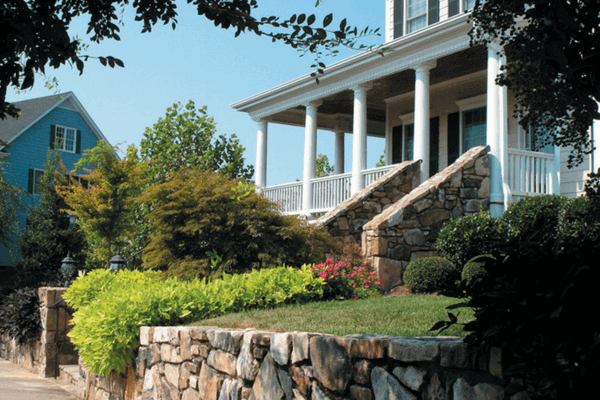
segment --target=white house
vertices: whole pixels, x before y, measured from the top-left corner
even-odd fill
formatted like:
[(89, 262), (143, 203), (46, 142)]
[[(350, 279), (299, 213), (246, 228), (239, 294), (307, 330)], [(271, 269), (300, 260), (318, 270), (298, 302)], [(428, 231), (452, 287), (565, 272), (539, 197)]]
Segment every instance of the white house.
[[(309, 74), (233, 104), (234, 109), (248, 113), (258, 124), (256, 170), (256, 184), (268, 198), (282, 202), (286, 213), (307, 215), (330, 210), (350, 195), (356, 193), (396, 164), (405, 160), (421, 160), (421, 182), (449, 165), (468, 149), (477, 145), (490, 145), (491, 175), (490, 208), (493, 215), (500, 215), (508, 203), (526, 195), (558, 193), (573, 197), (581, 193), (586, 173), (600, 167), (600, 155), (587, 157), (583, 164), (571, 171), (566, 168), (568, 149), (536, 148), (534, 134), (522, 128), (512, 116), (515, 99), (507, 89), (496, 85), (495, 80), (505, 59), (499, 46), (470, 48), (468, 14), (475, 0), (386, 0), (385, 44), (376, 49), (362, 52), (327, 67), (318, 84)], [(303, 181), (266, 188), (268, 131), (268, 124), (285, 124), (305, 127)], [(344, 166), (344, 134), (352, 134), (352, 173), (336, 170), (333, 176), (316, 179), (315, 169), (317, 129), (335, 131), (335, 167)], [(385, 137), (386, 167), (366, 170), (366, 135)], [(377, 52), (382, 46), (388, 48), (383, 58)], [(596, 135), (600, 134), (600, 126), (596, 126)]]

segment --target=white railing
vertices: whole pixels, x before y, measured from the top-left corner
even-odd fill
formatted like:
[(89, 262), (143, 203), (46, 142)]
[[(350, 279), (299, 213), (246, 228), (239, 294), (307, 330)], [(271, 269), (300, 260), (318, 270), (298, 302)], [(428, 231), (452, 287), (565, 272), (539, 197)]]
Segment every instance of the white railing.
[(346, 174), (341, 174), (318, 178), (311, 180), (313, 195), (311, 213), (325, 212), (332, 209), (345, 200), (350, 197), (351, 191), (351, 173), (344, 173)]
[(374, 168), (362, 171), (361, 175), (363, 176), (364, 182), (364, 187), (368, 186), (375, 181), (395, 167), (397, 165), (390, 165), (388, 166)]
[(299, 214), (302, 210), (302, 181), (277, 185), (264, 188), (262, 192), (263, 196), (269, 200), (278, 203), (281, 207), (282, 213), (286, 215), (291, 214)]
[(513, 149), (508, 149), (507, 181), (513, 196), (517, 196), (522, 197), (526, 195), (532, 195), (553, 194), (558, 190), (557, 186), (557, 173), (554, 155), (544, 153)]

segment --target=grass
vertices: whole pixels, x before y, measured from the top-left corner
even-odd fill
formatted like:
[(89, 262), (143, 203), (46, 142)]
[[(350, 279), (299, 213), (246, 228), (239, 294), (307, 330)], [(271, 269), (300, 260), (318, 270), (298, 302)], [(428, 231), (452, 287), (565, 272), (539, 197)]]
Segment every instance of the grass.
[[(403, 296), (401, 297), (383, 297), (359, 300), (315, 302), (301, 305), (289, 305), (266, 310), (253, 310), (197, 321), (188, 325), (209, 325), (230, 328), (251, 328), (280, 331), (316, 332), (341, 336), (352, 334), (361, 334), (374, 333), (395, 336), (436, 336), (437, 332), (428, 331), (438, 321), (447, 319), (445, 307), (458, 301), (456, 299), (439, 296)], [(460, 326), (455, 326), (441, 334), (452, 336), (464, 336)], [(463, 309), (458, 322), (467, 322), (472, 315), (468, 309)]]

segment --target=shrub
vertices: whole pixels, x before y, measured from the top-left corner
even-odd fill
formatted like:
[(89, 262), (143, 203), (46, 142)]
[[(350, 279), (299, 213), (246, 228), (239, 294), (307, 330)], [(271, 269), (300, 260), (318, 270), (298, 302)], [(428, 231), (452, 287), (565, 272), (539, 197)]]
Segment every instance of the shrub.
[(566, 246), (572, 246), (584, 239), (597, 240), (600, 233), (600, 214), (596, 211), (594, 203), (589, 197), (579, 197), (566, 202), (559, 215), (559, 219), (557, 229), (558, 234), (561, 240), (561, 245)]
[(199, 277), (217, 278), (223, 273), (236, 273), (282, 264), (298, 266), (320, 258), (334, 247), (334, 239), (322, 229), (316, 229), (305, 224), (293, 216), (284, 216), (279, 213), (277, 204), (269, 201), (255, 192), (254, 187), (237, 180), (231, 180), (219, 174), (197, 170), (180, 170), (167, 182), (150, 188), (141, 200), (153, 205), (149, 215), (152, 232), (151, 240), (144, 255), (145, 267), (167, 271), (168, 275), (187, 279)]
[(462, 271), (461, 276), (461, 280), (467, 288), (471, 288), (475, 286), (480, 284), (488, 275), (487, 271), (485, 267), (486, 263), (491, 260), (495, 260), (495, 256), (489, 255), (483, 255), (477, 256), (468, 261), (465, 265)]
[(92, 372), (107, 376), (112, 372), (122, 372), (133, 361), (135, 351), (139, 345), (139, 326), (165, 326), (176, 325), (255, 307), (270, 307), (280, 304), (313, 300), (322, 297), (322, 279), (313, 277), (307, 265), (300, 269), (282, 267), (251, 272), (247, 274), (233, 275), (224, 274), (224, 278), (207, 283), (203, 280), (183, 281), (173, 278), (164, 280), (155, 272), (123, 271), (113, 274), (106, 270), (95, 270), (76, 280), (63, 296), (68, 305), (76, 309), (71, 322), (75, 325), (69, 335), (83, 360)]
[(378, 278), (374, 272), (368, 272), (364, 266), (355, 271), (347, 264), (342, 261), (335, 263), (333, 259), (328, 259), (324, 262), (310, 268), (314, 276), (324, 279), (323, 290), (323, 300), (334, 299), (342, 300), (347, 299), (362, 299), (374, 297), (379, 295), (379, 287), (380, 283)]
[(41, 328), (39, 308), (40, 306), (37, 290), (32, 288), (21, 288), (4, 297), (0, 305), (0, 334), (7, 334), (15, 339), (20, 343), (24, 343), (31, 339), (38, 338)]
[(552, 195), (527, 197), (520, 201), (510, 204), (502, 217), (510, 229), (511, 236), (521, 239), (527, 238), (530, 242), (534, 242), (543, 247), (554, 241), (558, 234), (559, 218), (562, 209), (570, 200), (566, 196)]
[(445, 224), (440, 231), (438, 237), (436, 244), (436, 248), (443, 253), (444, 257), (456, 265), (460, 271), (467, 261), (478, 255), (489, 253), (494, 244), (499, 243), (505, 243), (509, 236), (509, 231), (508, 227), (502, 219), (492, 218), (488, 211), (451, 220)]
[(425, 257), (411, 261), (408, 266), (404, 274), (404, 282), (408, 290), (412, 293), (431, 293), (448, 289), (454, 287), (456, 282), (460, 279), (460, 273), (451, 262), (446, 259), (439, 257)]

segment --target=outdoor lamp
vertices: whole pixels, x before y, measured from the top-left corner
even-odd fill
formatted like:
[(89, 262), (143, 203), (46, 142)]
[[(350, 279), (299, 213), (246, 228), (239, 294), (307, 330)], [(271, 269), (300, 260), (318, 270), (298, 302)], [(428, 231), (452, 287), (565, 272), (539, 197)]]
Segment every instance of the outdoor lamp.
[(125, 258), (120, 255), (120, 251), (121, 250), (117, 249), (117, 253), (111, 258), (109, 262), (111, 271), (116, 272), (121, 269), (121, 267), (125, 265), (128, 262)]
[(70, 252), (68, 252), (67, 256), (63, 259), (61, 265), (61, 269), (63, 276), (67, 279), (71, 279), (75, 273), (76, 272), (75, 261), (70, 255)]

